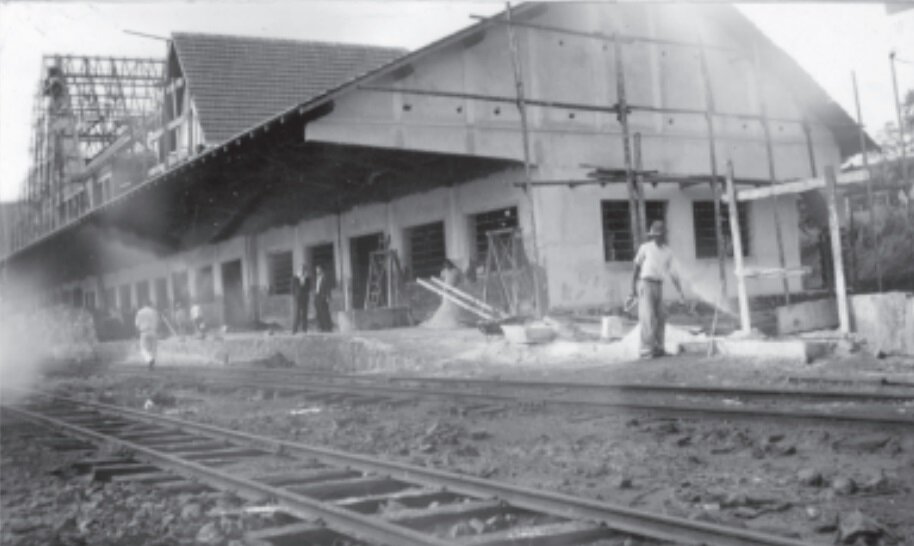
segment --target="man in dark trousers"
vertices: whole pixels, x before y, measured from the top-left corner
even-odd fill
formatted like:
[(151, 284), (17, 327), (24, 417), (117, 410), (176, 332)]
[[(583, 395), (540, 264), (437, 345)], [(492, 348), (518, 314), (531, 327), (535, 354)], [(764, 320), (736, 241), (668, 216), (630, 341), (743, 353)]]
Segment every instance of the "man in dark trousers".
[(300, 326), (303, 332), (307, 332), (308, 326), (308, 309), (312, 284), (311, 276), (309, 272), (307, 263), (303, 263), (299, 275), (293, 277), (292, 282), (293, 314), (293, 322), (292, 333), (296, 334)]
[(318, 327), (321, 332), (328, 332), (332, 331), (332, 322), (330, 317), (329, 302), (331, 289), (329, 279), (326, 277), (323, 266), (319, 265), (316, 268), (315, 297), (315, 305)]

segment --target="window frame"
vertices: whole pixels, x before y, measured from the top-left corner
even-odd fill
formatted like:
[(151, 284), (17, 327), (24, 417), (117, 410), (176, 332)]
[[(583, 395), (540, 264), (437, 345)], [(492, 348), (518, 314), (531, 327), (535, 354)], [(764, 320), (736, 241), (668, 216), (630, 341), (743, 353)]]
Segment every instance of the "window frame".
[[(633, 262), (637, 251), (637, 244), (631, 222), (630, 202), (626, 199), (600, 199), (601, 232), (604, 264)], [(614, 247), (610, 247), (607, 237), (610, 233), (615, 233), (607, 224), (609, 217), (607, 207), (620, 207), (625, 210), (615, 211), (626, 225), (625, 227), (628, 231), (629, 247), (620, 251)], [(660, 220), (665, 222), (668, 209), (668, 200), (645, 200), (646, 224), (648, 228), (653, 221)], [(660, 215), (657, 214), (657, 206), (660, 210)]]
[[(699, 260), (718, 258), (717, 248), (716, 231), (714, 227), (713, 200), (692, 200), (694, 257)], [(751, 207), (749, 202), (737, 202), (737, 212), (742, 244), (743, 258), (752, 257), (751, 216)], [(733, 247), (731, 240), (729, 208), (727, 203), (720, 203), (722, 225), (721, 227), (728, 259), (733, 259)], [(699, 229), (706, 231), (711, 235), (702, 236), (702, 239), (710, 239), (713, 244), (713, 252), (699, 243)], [(710, 218), (710, 229), (706, 227), (699, 228), (698, 218)], [(696, 206), (707, 206), (710, 210), (698, 212)]]
[[(281, 251), (272, 251), (267, 253), (267, 274), (269, 282), (268, 287), (268, 294), (272, 296), (285, 295), (292, 295), (292, 278), (294, 275), (294, 256), (292, 250), (283, 250)], [(277, 260), (281, 258), (285, 260), (287, 256), (288, 262), (288, 266), (287, 270), (288, 276), (282, 283), (277, 283), (277, 266), (281, 265), (285, 268), (285, 264), (278, 264)]]

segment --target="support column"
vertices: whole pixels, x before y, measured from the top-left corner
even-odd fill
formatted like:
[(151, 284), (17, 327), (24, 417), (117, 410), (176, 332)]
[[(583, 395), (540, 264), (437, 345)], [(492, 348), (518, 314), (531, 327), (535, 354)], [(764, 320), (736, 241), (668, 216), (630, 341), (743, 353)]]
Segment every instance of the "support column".
[(828, 208), (829, 227), (835, 283), (835, 290), (837, 301), (840, 329), (844, 333), (850, 333), (849, 314), (847, 300), (847, 293), (844, 270), (839, 221), (837, 209), (837, 193), (834, 167), (828, 166), (825, 168), (826, 186), (826, 196)]

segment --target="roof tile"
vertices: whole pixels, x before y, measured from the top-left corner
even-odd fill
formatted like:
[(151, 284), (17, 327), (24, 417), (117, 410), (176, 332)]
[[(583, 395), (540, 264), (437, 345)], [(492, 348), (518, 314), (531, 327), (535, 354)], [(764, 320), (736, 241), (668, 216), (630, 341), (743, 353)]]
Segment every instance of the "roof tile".
[(390, 62), (407, 52), (401, 49), (349, 44), (257, 38), (195, 33), (173, 33), (173, 42), (190, 91), (195, 101), (206, 140), (210, 143), (222, 142), (280, 112), (318, 96), (360, 75)]

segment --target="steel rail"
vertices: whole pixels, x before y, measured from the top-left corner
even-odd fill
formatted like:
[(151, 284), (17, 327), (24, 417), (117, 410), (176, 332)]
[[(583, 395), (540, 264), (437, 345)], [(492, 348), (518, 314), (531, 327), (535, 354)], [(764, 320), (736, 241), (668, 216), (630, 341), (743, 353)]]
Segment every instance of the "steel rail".
[[(260, 376), (273, 376), (281, 380), (312, 377), (361, 383), (417, 383), (451, 385), (462, 385), (496, 389), (511, 388), (546, 390), (556, 390), (561, 389), (578, 391), (657, 392), (685, 395), (721, 395), (733, 397), (812, 398), (838, 399), (843, 401), (860, 400), (905, 401), (914, 402), (914, 391), (899, 392), (873, 391), (846, 389), (824, 389), (781, 388), (770, 386), (739, 385), (721, 386), (688, 384), (603, 382), (591, 383), (568, 381), (542, 381), (484, 378), (470, 378), (398, 375), (359, 375), (307, 370), (280, 369), (244, 367), (209, 368), (204, 367), (194, 368), (174, 366), (157, 368), (162, 371), (196, 374), (248, 374)], [(883, 379), (868, 382), (875, 387), (914, 387), (914, 382), (910, 383)], [(144, 371), (148, 368), (138, 366), (111, 368), (116, 373), (133, 374)], [(828, 379), (790, 377), (788, 381), (830, 382)], [(840, 383), (848, 383), (852, 381), (841, 379)]]
[(331, 528), (337, 527), (346, 534), (361, 539), (389, 541), (388, 544), (423, 546), (448, 546), (452, 543), (387, 522), (378, 518), (372, 518), (326, 503), (317, 501), (289, 491), (236, 476), (126, 440), (94, 431), (85, 427), (23, 409), (4, 406), (4, 409), (22, 417), (96, 442), (113, 444), (131, 450), (159, 466), (185, 477), (205, 480), (220, 487), (254, 495), (268, 495), (287, 503), (290, 512), (312, 518), (319, 517)]
[(769, 418), (785, 419), (798, 423), (809, 421), (841, 422), (875, 424), (886, 426), (914, 427), (914, 416), (905, 416), (897, 413), (877, 412), (854, 412), (846, 411), (835, 413), (825, 410), (799, 410), (769, 407), (740, 407), (708, 404), (686, 403), (669, 403), (621, 400), (584, 400), (567, 398), (481, 393), (395, 387), (352, 385), (319, 385), (311, 384), (291, 385), (287, 383), (259, 381), (240, 383), (229, 378), (209, 377), (208, 381), (242, 387), (250, 387), (281, 391), (306, 393), (315, 391), (327, 393), (351, 394), (355, 391), (367, 394), (384, 394), (412, 396), (466, 398), (507, 403), (525, 403), (533, 405), (552, 405), (606, 409), (615, 408), (635, 410), (674, 416), (744, 418), (748, 419)]
[[(27, 391), (34, 395), (96, 409), (101, 412), (159, 425), (167, 425), (182, 431), (199, 434), (221, 440), (232, 440), (257, 446), (270, 446), (274, 452), (300, 455), (334, 465), (342, 465), (365, 472), (371, 472), (412, 483), (417, 483), (472, 497), (495, 498), (516, 507), (576, 520), (595, 521), (611, 529), (637, 535), (681, 544), (733, 546), (802, 546), (803, 542), (758, 532), (647, 512), (613, 504), (572, 497), (568, 495), (491, 481), (469, 476), (379, 459), (296, 442), (265, 437), (210, 425), (189, 422), (174, 418), (106, 404), (57, 396), (39, 391)], [(263, 488), (261, 484), (221, 473), (200, 465), (186, 466), (182, 460), (174, 461), (142, 446), (137, 446), (143, 453), (169, 464), (177, 463), (186, 472), (201, 471), (241, 488)], [(307, 501), (307, 505), (318, 504), (313, 510), (325, 510), (325, 506), (310, 499), (278, 490), (284, 496), (294, 502)], [(330, 510), (327, 521), (339, 522), (341, 517), (350, 518), (350, 514), (337, 514), (338, 510)], [(113, 438), (85, 429), (81, 429), (102, 442)], [(55, 424), (58, 420), (35, 414), (42, 421)], [(352, 521), (357, 525), (370, 523), (363, 517)], [(59, 423), (72, 430), (82, 428), (63, 422)], [(31, 414), (27, 410), (16, 409), (21, 414)], [(125, 444), (130, 442), (114, 439)]]
[[(795, 409), (762, 406), (742, 407), (702, 403), (662, 402), (618, 399), (584, 400), (572, 398), (546, 397), (530, 395), (504, 394), (372, 385), (303, 383), (298, 385), (287, 382), (275, 382), (246, 378), (235, 379), (225, 377), (211, 376), (202, 379), (211, 383), (242, 387), (251, 387), (278, 391), (303, 393), (314, 392), (349, 394), (356, 392), (366, 394), (382, 394), (402, 396), (466, 398), (507, 403), (525, 403), (533, 405), (552, 405), (593, 408), (619, 408), (649, 412), (678, 417), (686, 416), (699, 417), (756, 419), (761, 418), (773, 418), (789, 420), (797, 423), (813, 421), (877, 424), (883, 426), (914, 427), (914, 417), (891, 411), (844, 411), (838, 412), (814, 409)], [(201, 379), (191, 372), (183, 372), (184, 379)], [(176, 379), (174, 375), (162, 379)], [(732, 396), (733, 391), (723, 391)]]

